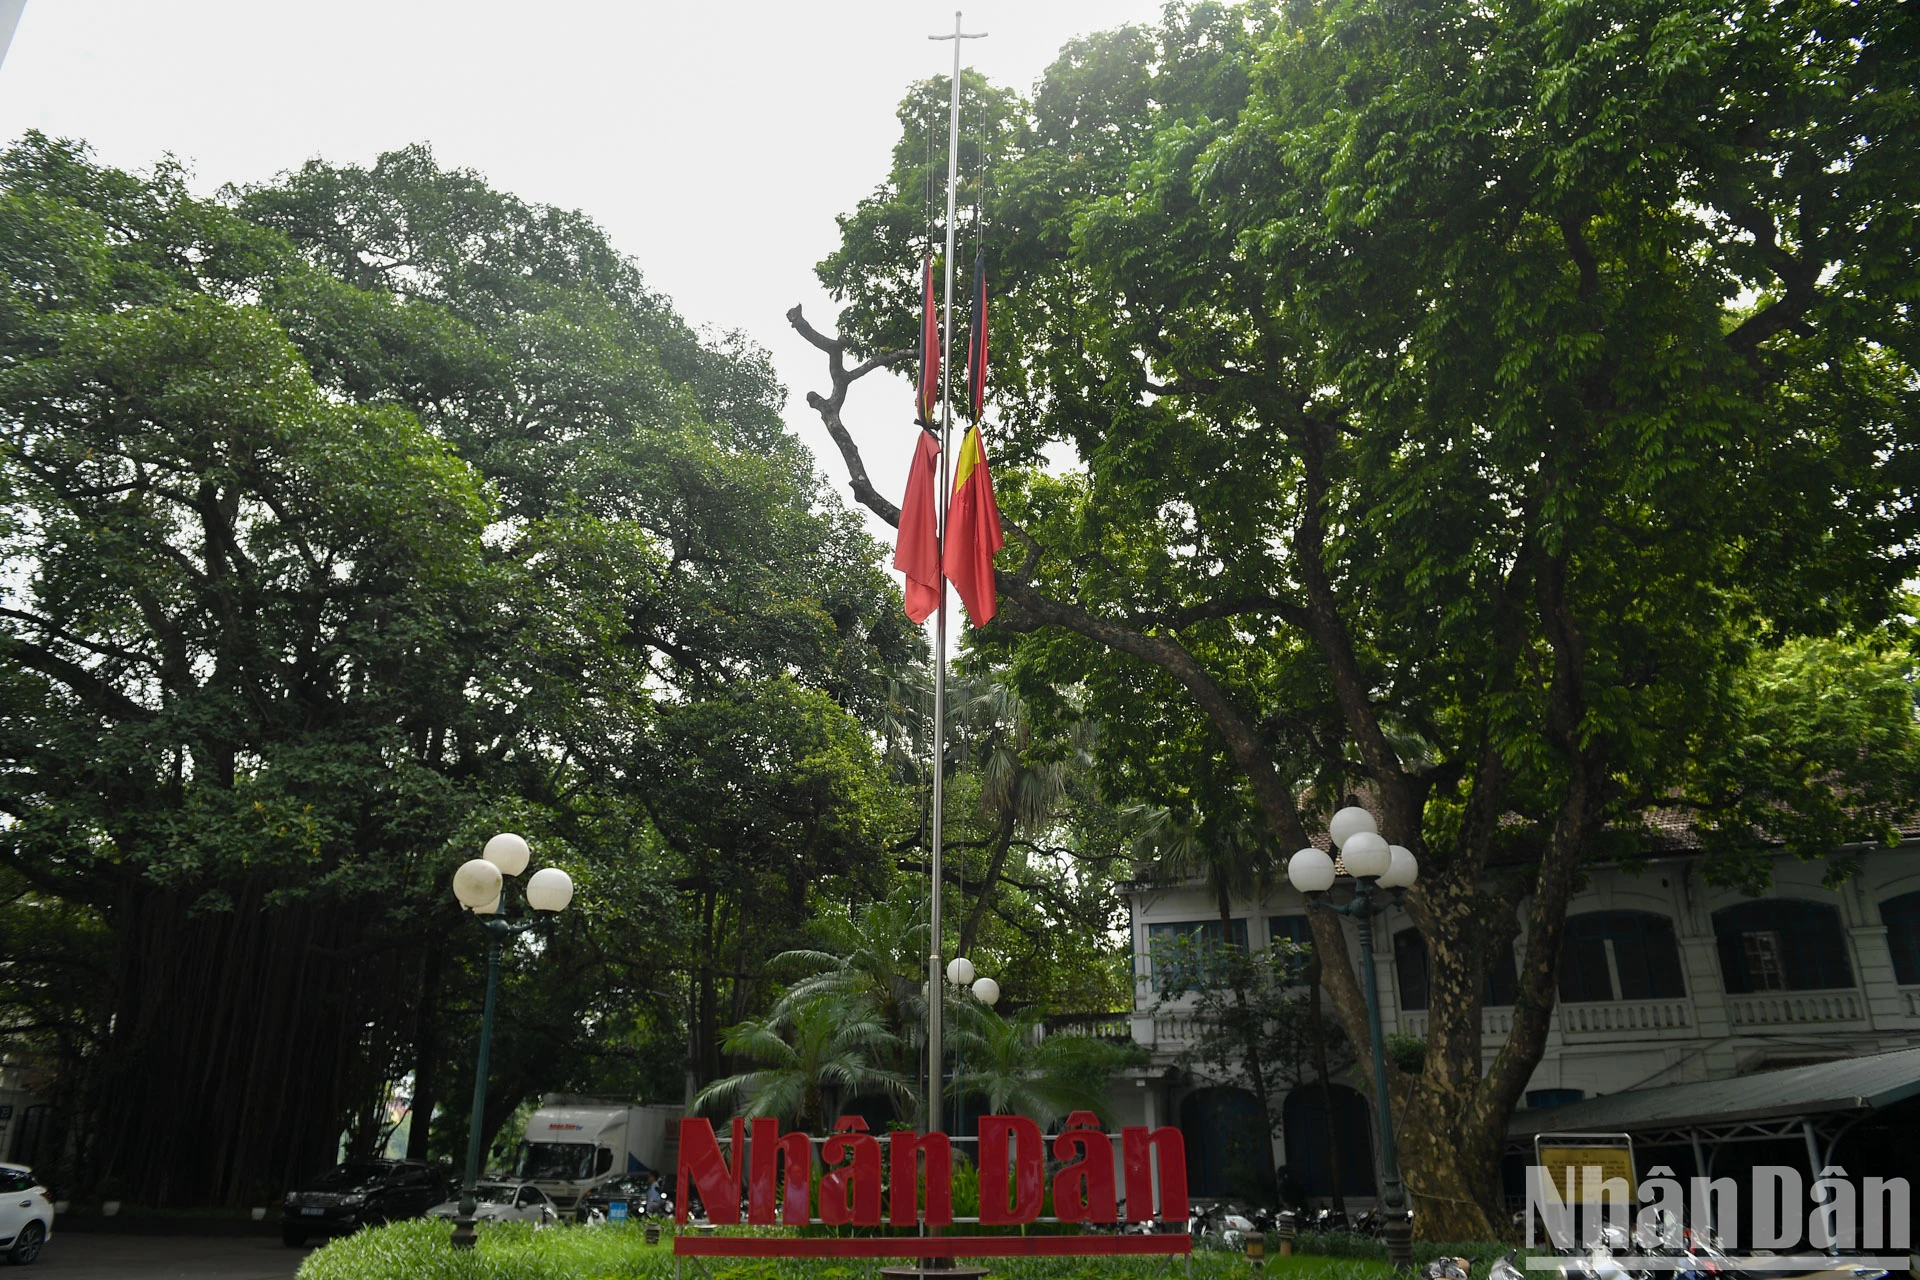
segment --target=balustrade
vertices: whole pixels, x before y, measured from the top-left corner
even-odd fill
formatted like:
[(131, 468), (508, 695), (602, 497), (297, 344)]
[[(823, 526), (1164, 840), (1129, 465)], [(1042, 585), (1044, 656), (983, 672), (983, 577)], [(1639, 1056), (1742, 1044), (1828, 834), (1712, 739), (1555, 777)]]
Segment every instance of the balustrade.
[(1690, 1000), (1672, 1000), (1611, 1001), (1560, 1005), (1557, 1012), (1562, 1035), (1569, 1037), (1603, 1035), (1615, 1038), (1635, 1037), (1637, 1033), (1653, 1036), (1664, 1035), (1677, 1030), (1689, 1030), (1695, 1024)]
[(1858, 1021), (1864, 1019), (1864, 1004), (1858, 992), (1851, 990), (1775, 992), (1728, 996), (1727, 1003), (1730, 1022), (1736, 1027), (1747, 1027), (1829, 1023)]

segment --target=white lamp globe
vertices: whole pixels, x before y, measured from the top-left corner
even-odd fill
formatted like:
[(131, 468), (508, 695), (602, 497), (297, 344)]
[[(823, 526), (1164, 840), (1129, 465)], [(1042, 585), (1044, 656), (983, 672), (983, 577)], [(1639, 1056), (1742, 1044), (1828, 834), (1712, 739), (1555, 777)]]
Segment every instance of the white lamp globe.
[(1375, 832), (1366, 831), (1352, 834), (1342, 848), (1341, 858), (1348, 873), (1357, 878), (1378, 878), (1388, 871), (1392, 862), (1391, 848), (1387, 841)]
[(507, 876), (516, 876), (524, 871), (530, 859), (530, 850), (526, 841), (517, 834), (503, 833), (494, 836), (487, 842), (482, 856)]
[(990, 1007), (996, 1004), (1000, 996), (1000, 988), (998, 983), (990, 977), (981, 977), (973, 983), (971, 989), (973, 994), (981, 1003)]
[(503, 880), (500, 868), (482, 857), (464, 862), (454, 873), (453, 884), (456, 897), (463, 906), (475, 912), (486, 912), (500, 897)]
[(1329, 821), (1329, 834), (1333, 845), (1344, 853), (1347, 841), (1357, 834), (1377, 834), (1377, 826), (1373, 817), (1366, 809), (1356, 806), (1339, 809)]
[(1417, 879), (1418, 868), (1416, 856), (1404, 846), (1390, 845), (1390, 862), (1387, 872), (1380, 876), (1377, 884), (1386, 888), (1403, 888), (1411, 886)]
[(946, 968), (947, 981), (955, 987), (964, 987), (970, 985), (975, 979), (975, 969), (968, 957), (960, 956), (950, 961)]
[(526, 893), (529, 906), (536, 910), (546, 912), (558, 912), (564, 910), (570, 902), (574, 891), (570, 876), (559, 868), (548, 867), (535, 872), (528, 882)]
[(1298, 850), (1289, 860), (1287, 867), (1288, 879), (1295, 889), (1302, 893), (1324, 892), (1331, 888), (1335, 879), (1335, 869), (1333, 860), (1326, 852), (1313, 847)]

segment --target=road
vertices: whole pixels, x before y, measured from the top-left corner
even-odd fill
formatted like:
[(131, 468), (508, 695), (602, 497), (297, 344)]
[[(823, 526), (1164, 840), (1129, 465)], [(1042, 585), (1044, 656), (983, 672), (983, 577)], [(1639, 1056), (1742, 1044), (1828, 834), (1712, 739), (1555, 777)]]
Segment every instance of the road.
[(34, 1265), (17, 1273), (23, 1280), (44, 1273), (48, 1280), (291, 1280), (309, 1248), (288, 1248), (272, 1237), (154, 1237), (116, 1234), (62, 1233), (56, 1232)]

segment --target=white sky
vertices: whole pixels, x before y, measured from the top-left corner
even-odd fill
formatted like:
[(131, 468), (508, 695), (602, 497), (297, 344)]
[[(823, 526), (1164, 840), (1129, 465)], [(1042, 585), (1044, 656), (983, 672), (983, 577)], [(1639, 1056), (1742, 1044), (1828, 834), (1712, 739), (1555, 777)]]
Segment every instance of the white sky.
[[(749, 0), (717, 4), (566, 0), (512, 5), (481, 0), (29, 0), (0, 73), (0, 139), (34, 128), (90, 142), (105, 163), (140, 169), (168, 151), (191, 165), (198, 189), (265, 179), (314, 157), (368, 164), (382, 151), (424, 140), (444, 165), (470, 167), (523, 199), (587, 211), (693, 324), (742, 329), (771, 351), (790, 394), (788, 417), (843, 495), (845, 470), (802, 395), (826, 387), (823, 360), (787, 328), (783, 313), (796, 302), (824, 329), (834, 312), (810, 269), (836, 242), (835, 214), (852, 208), (883, 176), (897, 128), (892, 111), (910, 81), (948, 70), (952, 46), (926, 37), (953, 28), (953, 8), (911, 0), (847, 0), (810, 4)], [(1159, 15), (1160, 0), (978, 0), (965, 25), (990, 37), (966, 42), (965, 59), (998, 82), (1028, 89), (1069, 37)], [(877, 487), (898, 499), (910, 453), (909, 390), (904, 380), (877, 374), (852, 392), (846, 418), (860, 440)]]

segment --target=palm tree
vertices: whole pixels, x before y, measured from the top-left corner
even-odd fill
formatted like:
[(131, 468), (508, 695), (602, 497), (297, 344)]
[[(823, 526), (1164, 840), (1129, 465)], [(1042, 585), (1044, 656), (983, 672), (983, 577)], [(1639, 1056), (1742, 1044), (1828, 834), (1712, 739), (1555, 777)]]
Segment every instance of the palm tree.
[(902, 886), (884, 898), (842, 918), (826, 917), (819, 922), (825, 934), (822, 948), (789, 950), (773, 957), (772, 966), (811, 971), (792, 985), (776, 1007), (775, 1016), (825, 998), (862, 1010), (895, 1037), (902, 1053), (911, 1052), (923, 1034), (926, 1010), (923, 986), (926, 978), (927, 928), (923, 901)]
[(694, 1098), (695, 1111), (720, 1111), (749, 1118), (776, 1117), (810, 1133), (824, 1132), (832, 1110), (855, 1095), (881, 1093), (902, 1101), (911, 1098), (910, 1086), (899, 1074), (874, 1064), (893, 1055), (899, 1039), (860, 1005), (823, 997), (793, 1005), (784, 1002), (763, 1020), (744, 1022), (728, 1030), (722, 1042), (726, 1053), (763, 1064), (760, 1068), (718, 1080)]
[(987, 1114), (1020, 1114), (1035, 1120), (1044, 1127), (1076, 1110), (1087, 1110), (1107, 1120), (1106, 1085), (1114, 1072), (1140, 1059), (1140, 1050), (1085, 1035), (1045, 1036), (1037, 1016), (1028, 1013), (1007, 1019), (980, 1005), (960, 1005), (954, 1037), (962, 1049), (966, 1070), (955, 1073), (954, 1090), (958, 1096), (978, 1099)]

